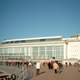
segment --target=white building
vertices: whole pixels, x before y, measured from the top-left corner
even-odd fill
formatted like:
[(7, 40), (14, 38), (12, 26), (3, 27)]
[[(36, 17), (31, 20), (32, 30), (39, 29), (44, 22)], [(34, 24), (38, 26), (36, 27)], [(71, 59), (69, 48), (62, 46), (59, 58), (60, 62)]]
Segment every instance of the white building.
[(64, 38), (61, 36), (53, 36), (49, 37), (44, 37), (32, 38), (16, 39), (6, 40), (0, 43), (0, 60), (24, 60), (22, 59), (27, 60), (31, 60), (29, 59), (34, 60), (43, 60), (52, 59), (50, 58), (55, 57), (55, 59), (68, 60), (76, 59), (80, 59), (80, 36), (76, 36), (69, 38)]

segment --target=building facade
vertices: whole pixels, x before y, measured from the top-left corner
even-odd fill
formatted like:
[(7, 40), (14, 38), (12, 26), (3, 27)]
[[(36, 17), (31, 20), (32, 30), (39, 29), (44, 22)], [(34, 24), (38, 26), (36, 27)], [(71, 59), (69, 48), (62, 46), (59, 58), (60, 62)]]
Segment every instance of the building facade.
[(6, 40), (0, 43), (0, 60), (47, 60), (53, 58), (51, 57), (55, 57), (55, 59), (59, 59), (64, 60), (76, 58), (76, 59), (80, 59), (80, 39), (79, 35), (78, 37), (66, 38), (61, 37), (63, 36), (53, 36), (51, 37), (45, 37), (33, 38), (17, 39)]

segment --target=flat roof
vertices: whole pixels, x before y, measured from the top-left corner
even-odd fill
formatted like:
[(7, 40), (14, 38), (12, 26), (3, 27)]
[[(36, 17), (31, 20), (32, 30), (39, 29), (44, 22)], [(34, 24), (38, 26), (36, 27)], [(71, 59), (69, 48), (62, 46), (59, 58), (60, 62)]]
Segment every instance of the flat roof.
[(27, 41), (32, 40), (32, 41), (36, 40), (47, 39), (45, 40), (54, 39), (52, 40), (57, 39), (62, 39), (64, 37), (60, 36), (51, 36), (47, 37), (38, 37), (32, 38), (28, 38), (16, 39), (11, 39), (2, 41), (2, 43), (6, 42), (17, 41)]

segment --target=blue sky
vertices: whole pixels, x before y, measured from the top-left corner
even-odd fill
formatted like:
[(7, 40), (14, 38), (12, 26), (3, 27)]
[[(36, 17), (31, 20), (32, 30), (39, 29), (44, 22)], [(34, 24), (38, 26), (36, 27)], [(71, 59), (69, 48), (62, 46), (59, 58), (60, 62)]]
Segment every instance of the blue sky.
[(0, 0), (0, 41), (7, 39), (20, 38), (34, 37), (49, 36), (59, 36), (61, 35), (65, 37), (69, 37), (75, 34), (80, 34), (80, 0)]

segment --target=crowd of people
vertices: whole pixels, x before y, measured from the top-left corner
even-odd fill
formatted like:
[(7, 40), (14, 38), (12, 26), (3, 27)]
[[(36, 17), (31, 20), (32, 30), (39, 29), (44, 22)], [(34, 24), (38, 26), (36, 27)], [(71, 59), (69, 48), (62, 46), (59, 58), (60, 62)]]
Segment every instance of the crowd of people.
[[(60, 73), (64, 71), (64, 64), (63, 66), (62, 62), (60, 62), (57, 60), (49, 60), (46, 62), (47, 61), (42, 62), (38, 61), (34, 62), (29, 61), (28, 63), (28, 61), (23, 63), (20, 62), (20, 63), (17, 62), (16, 64), (12, 63), (10, 64), (10, 62), (5, 63), (8, 65), (16, 65), (17, 65), (19, 69), (21, 65), (21, 68), (22, 66), (20, 73), (19, 71), (19, 75), (21, 79), (22, 80), (32, 80), (33, 74), (32, 68), (34, 67), (36, 72), (36, 75), (39, 75), (40, 74), (41, 66), (45, 66), (44, 67), (47, 65), (48, 70), (50, 70), (54, 71), (55, 74)], [(16, 80), (16, 76), (17, 77), (14, 73), (13, 75), (12, 73), (11, 78), (14, 78), (11, 80)], [(65, 64), (65, 66), (68, 67), (68, 66), (72, 66), (72, 65), (70, 62), (69, 65), (66, 61)], [(78, 69), (80, 72), (80, 66), (79, 64), (79, 69)], [(20, 79), (19, 78), (19, 80), (20, 80)]]
[(44, 63), (39, 62), (39, 60), (36, 64), (36, 74), (37, 76), (40, 72), (41, 66), (43, 64), (44, 67), (46, 64), (49, 70), (54, 70), (55, 73), (62, 72), (63, 68), (63, 64), (57, 61), (53, 61), (49, 60), (48, 62), (42, 62)]

